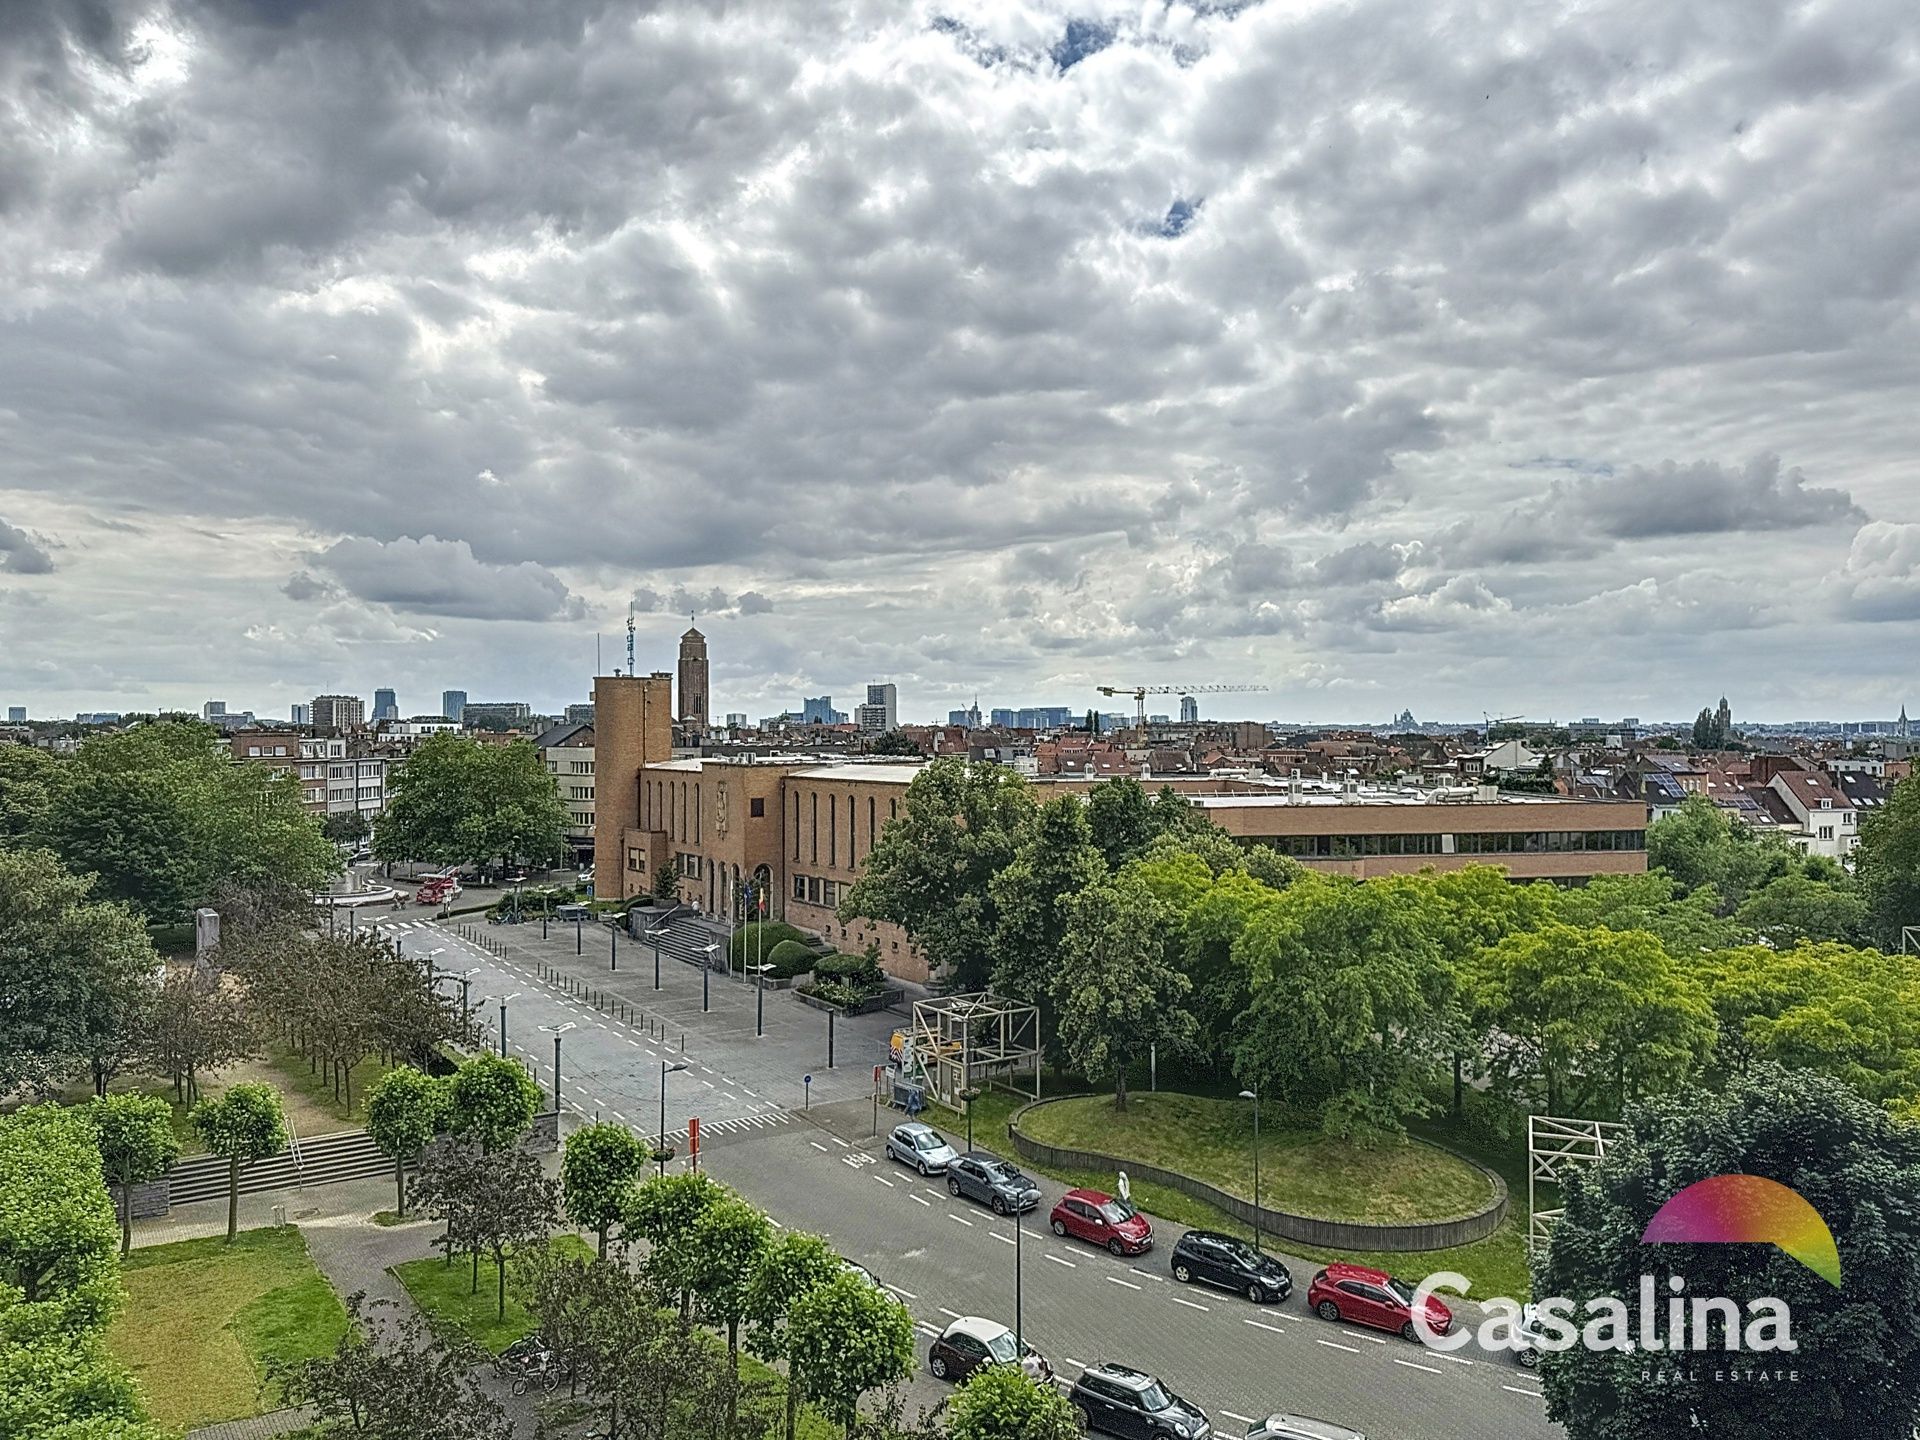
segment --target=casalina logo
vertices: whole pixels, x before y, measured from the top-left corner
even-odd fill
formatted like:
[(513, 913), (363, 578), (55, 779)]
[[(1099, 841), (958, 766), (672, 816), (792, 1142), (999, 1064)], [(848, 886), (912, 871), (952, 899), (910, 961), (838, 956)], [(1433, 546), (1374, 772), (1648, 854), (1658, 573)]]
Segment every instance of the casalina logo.
[[(1602, 1295), (1584, 1303), (1584, 1326), (1575, 1318), (1576, 1301), (1553, 1296), (1524, 1307), (1506, 1296), (1484, 1302), (1489, 1314), (1474, 1337), (1487, 1350), (1559, 1352), (1579, 1344), (1591, 1351), (1704, 1351), (1712, 1347), (1716, 1325), (1723, 1350), (1795, 1352), (1789, 1306), (1779, 1297), (1764, 1296), (1746, 1302), (1746, 1325), (1740, 1325), (1741, 1305), (1720, 1295), (1684, 1297), (1685, 1280), (1669, 1274), (1665, 1333), (1661, 1333), (1655, 1276), (1640, 1275), (1636, 1327), (1626, 1299)], [(1644, 1228), (1641, 1243), (1771, 1243), (1838, 1289), (1843, 1275), (1831, 1231), (1815, 1208), (1793, 1189), (1764, 1177), (1733, 1173), (1698, 1182), (1671, 1196)], [(1449, 1335), (1438, 1334), (1426, 1321), (1425, 1300), (1441, 1287), (1465, 1294), (1471, 1286), (1463, 1275), (1439, 1271), (1417, 1287), (1411, 1308), (1414, 1325), (1424, 1343), (1441, 1351), (1454, 1351), (1470, 1341), (1464, 1328)]]

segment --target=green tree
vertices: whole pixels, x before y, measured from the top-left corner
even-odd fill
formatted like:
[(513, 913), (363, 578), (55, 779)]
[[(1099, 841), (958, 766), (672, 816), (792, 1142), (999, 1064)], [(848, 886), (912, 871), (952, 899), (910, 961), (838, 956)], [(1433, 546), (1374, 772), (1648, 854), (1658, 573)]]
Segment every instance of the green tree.
[(991, 880), (1011, 863), (1034, 820), (1035, 804), (1030, 787), (1007, 767), (942, 757), (924, 767), (907, 788), (898, 817), (888, 823), (864, 861), (862, 873), (839, 908), (842, 918), (866, 917), (901, 924), (947, 983), (964, 990), (984, 988), (992, 975), (998, 915), (990, 892)]
[(1687, 797), (1675, 812), (1656, 821), (1647, 831), (1648, 864), (1670, 876), (1683, 894), (1711, 885), (1720, 901), (1728, 909), (1737, 907), (1753, 891), (1796, 868), (1799, 860), (1790, 846), (1778, 837), (1759, 838), (1746, 823), (1735, 820), (1705, 796), (1695, 795)]
[(69, 873), (48, 850), (0, 850), (0, 1093), (24, 1083), (49, 1086), (82, 1061), (92, 1068), (99, 1091), (140, 1036), (159, 960), (140, 922), (123, 906), (93, 898), (93, 881)]
[(1113, 872), (1142, 855), (1160, 836), (1170, 836), (1177, 840), (1214, 829), (1209, 821), (1182, 796), (1165, 784), (1152, 797), (1135, 777), (1120, 776), (1093, 787), (1087, 795), (1086, 808), (1091, 840)]
[(784, 1362), (787, 1366), (785, 1440), (796, 1440), (800, 1387), (793, 1374), (789, 1320), (794, 1306), (803, 1296), (835, 1279), (846, 1267), (822, 1236), (785, 1230), (771, 1241), (754, 1273), (747, 1297), (748, 1349), (766, 1362)]
[(651, 1177), (636, 1188), (623, 1223), (624, 1232), (644, 1238), (650, 1247), (648, 1267), (664, 1289), (681, 1294), (683, 1311), (696, 1279), (697, 1248), (694, 1237), (700, 1218), (722, 1195), (724, 1189), (703, 1172), (684, 1172)]
[(373, 850), (381, 859), (483, 864), (513, 860), (548, 864), (566, 853), (565, 837), (570, 822), (565, 805), (535, 746), (527, 740), (496, 746), (448, 733), (425, 739), (389, 779), (387, 809), (375, 820)]
[[(767, 1215), (738, 1195), (725, 1191), (701, 1212), (689, 1235), (687, 1272), (690, 1288), (697, 1297), (706, 1320), (725, 1327), (729, 1368), (738, 1380), (739, 1329), (743, 1320), (747, 1318), (755, 1275), (770, 1246), (773, 1230)], [(735, 1417), (730, 1404), (728, 1432), (732, 1431)]]
[(396, 1212), (403, 1217), (407, 1210), (405, 1169), (446, 1126), (450, 1104), (447, 1084), (413, 1067), (402, 1064), (383, 1074), (366, 1093), (366, 1128), (375, 1145), (395, 1162)]
[(328, 840), (337, 844), (355, 842), (366, 838), (371, 832), (372, 827), (364, 814), (356, 810), (339, 812), (327, 815), (322, 823), (322, 832)]
[(506, 1295), (506, 1262), (508, 1254), (544, 1248), (554, 1227), (561, 1221), (560, 1183), (545, 1176), (539, 1157), (521, 1147), (513, 1147), (482, 1154), (470, 1200), (471, 1240), (490, 1254), (496, 1268), (497, 1318), (503, 1320)]
[(610, 1227), (626, 1213), (652, 1156), (650, 1147), (622, 1125), (606, 1122), (585, 1126), (567, 1135), (562, 1159), (561, 1178), (567, 1217), (575, 1223), (597, 1231), (599, 1257), (605, 1259)]
[(1326, 1133), (1367, 1141), (1400, 1133), (1403, 1115), (1425, 1113), (1428, 1093), (1454, 1043), (1448, 1024), (1461, 984), (1442, 941), (1443, 914), (1426, 877), (1386, 877), (1365, 882), (1307, 875), (1254, 914), (1238, 941), (1253, 988), (1253, 1001), (1233, 1050), (1235, 1073), (1244, 1081), (1318, 1112)]
[(1860, 825), (1860, 841), (1854, 855), (1855, 868), (1866, 903), (1870, 936), (1884, 950), (1898, 952), (1902, 947), (1903, 927), (1920, 926), (1920, 773), (1898, 781), (1883, 806), (1866, 813)]
[(169, 719), (90, 739), (57, 771), (52, 799), (34, 835), (76, 872), (96, 874), (103, 897), (125, 901), (156, 924), (182, 921), (224, 881), (280, 880), (311, 889), (339, 871), (339, 856), (305, 806), (297, 778), (262, 766), (232, 763), (213, 729), (193, 721)]
[(1867, 927), (1868, 909), (1865, 899), (1847, 876), (1822, 881), (1804, 873), (1789, 873), (1771, 881), (1751, 894), (1736, 912), (1735, 920), (1742, 928), (1776, 946), (1789, 946), (1805, 941), (1831, 941), (1849, 944), (1859, 944)]
[(0, 744), (0, 849), (22, 846), (38, 831), (51, 804), (59, 761), (46, 751), (25, 745)]
[(219, 1097), (200, 1100), (189, 1114), (190, 1123), (208, 1151), (229, 1161), (229, 1207), (227, 1238), (231, 1242), (237, 1230), (238, 1184), (242, 1164), (267, 1158), (287, 1147), (288, 1134), (278, 1092), (262, 1082), (235, 1084)]
[(133, 1186), (157, 1179), (179, 1154), (179, 1142), (173, 1130), (171, 1109), (162, 1098), (134, 1093), (120, 1093), (95, 1098), (88, 1107), (107, 1181), (118, 1187), (122, 1256), (130, 1252)]
[(461, 1063), (448, 1082), (448, 1128), (455, 1137), (475, 1142), (485, 1151), (491, 1152), (514, 1145), (530, 1126), (543, 1096), (538, 1086), (518, 1062), (495, 1054), (478, 1054)]
[[(1643, 1354), (1575, 1348), (1544, 1356), (1539, 1373), (1550, 1415), (1577, 1440), (1616, 1440), (1679, 1433), (1748, 1437), (1829, 1434), (1884, 1437), (1909, 1436), (1920, 1416), (1920, 1328), (1886, 1319), (1904, 1314), (1920, 1287), (1920, 1219), (1909, 1198), (1920, 1191), (1920, 1134), (1831, 1078), (1766, 1065), (1734, 1078), (1721, 1092), (1695, 1085), (1631, 1108), (1627, 1136), (1596, 1167), (1572, 1181), (1534, 1288), (1536, 1293), (1569, 1298), (1579, 1311), (1592, 1298), (1611, 1294), (1634, 1304), (1643, 1273), (1652, 1273), (1658, 1294), (1667, 1294), (1663, 1271), (1683, 1275), (1687, 1293), (1743, 1301), (1775, 1296), (1789, 1307), (1796, 1354), (1739, 1356), (1742, 1367), (1787, 1357), (1799, 1378), (1792, 1384), (1733, 1384), (1717, 1378), (1711, 1354), (1694, 1364), (1650, 1365)], [(1638, 1238), (1658, 1208), (1689, 1184), (1730, 1173), (1765, 1177), (1792, 1188), (1816, 1210), (1838, 1243), (1844, 1284), (1838, 1290), (1772, 1244), (1641, 1245)]]
[(912, 1318), (899, 1302), (852, 1272), (845, 1272), (796, 1298), (789, 1317), (789, 1367), (805, 1396), (817, 1404), (825, 1415), (851, 1433), (860, 1399), (871, 1391), (898, 1384), (912, 1374), (916, 1360)]
[(995, 913), (993, 985), (1003, 993), (1044, 1004), (1053, 967), (1066, 935), (1068, 903), (1077, 892), (1106, 877), (1106, 865), (1092, 842), (1085, 805), (1076, 795), (1059, 795), (1039, 808), (1029, 829), (1018, 842), (1012, 861), (989, 881), (989, 898)]
[(1705, 882), (1682, 895), (1673, 879), (1662, 870), (1655, 870), (1640, 874), (1596, 876), (1585, 885), (1557, 893), (1554, 908), (1561, 922), (1583, 928), (1601, 926), (1618, 931), (1638, 930), (1656, 935), (1674, 955), (1683, 955), (1728, 947), (1750, 937), (1737, 922), (1722, 917), (1720, 893), (1713, 882)]
[(1053, 984), (1061, 1042), (1076, 1066), (1092, 1080), (1110, 1079), (1114, 1085), (1116, 1110), (1126, 1111), (1128, 1071), (1157, 1045), (1171, 1053), (1192, 1047), (1199, 1029), (1187, 1005), (1193, 985), (1171, 957), (1172, 915), (1137, 877), (1125, 875), (1080, 891), (1073, 899)]
[(948, 1433), (952, 1440), (1079, 1440), (1081, 1431), (1073, 1407), (1054, 1385), (1037, 1383), (1017, 1367), (1009, 1365), (985, 1365), (973, 1371), (954, 1393), (948, 1411)]
[(104, 1185), (100, 1152), (91, 1126), (82, 1111), (35, 1105), (0, 1119), (0, 1319), (13, 1320), (36, 1332), (56, 1332), (65, 1339), (103, 1328), (123, 1302), (116, 1253), (118, 1237), (114, 1211)]
[(1672, 1088), (1691, 1076), (1710, 1050), (1715, 1033), (1713, 1012), (1699, 983), (1672, 959), (1656, 937), (1645, 932), (1584, 929), (1558, 923), (1514, 934), (1482, 953), (1475, 981), (1482, 1021), (1498, 1036), (1493, 1074), (1507, 1087), (1541, 1085), (1549, 1114), (1565, 1114), (1609, 1099), (1615, 1110), (1637, 1096)]
[(142, 1063), (173, 1079), (176, 1098), (188, 1104), (198, 1099), (197, 1076), (201, 1070), (214, 1069), (254, 1052), (256, 1042), (255, 1019), (243, 982), (206, 964), (186, 963), (168, 966), (153, 1000), (140, 1049)]
[(878, 735), (866, 745), (866, 752), (874, 755), (918, 757), (925, 753), (913, 738), (897, 729)]

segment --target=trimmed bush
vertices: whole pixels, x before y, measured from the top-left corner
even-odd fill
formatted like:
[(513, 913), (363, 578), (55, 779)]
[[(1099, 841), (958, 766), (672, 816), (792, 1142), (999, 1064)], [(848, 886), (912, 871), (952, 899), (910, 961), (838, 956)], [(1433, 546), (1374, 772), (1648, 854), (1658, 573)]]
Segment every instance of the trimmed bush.
[(858, 987), (877, 988), (885, 984), (885, 976), (876, 958), (870, 955), (836, 952), (816, 959), (813, 969), (815, 976), (822, 981), (839, 981)]
[(806, 933), (791, 925), (778, 921), (745, 923), (734, 931), (729, 948), (729, 962), (732, 970), (742, 973), (750, 959), (771, 961), (773, 951), (784, 941), (806, 942)]
[(775, 967), (768, 973), (775, 978), (789, 979), (812, 971), (820, 957), (814, 948), (800, 941), (783, 940), (767, 953), (765, 961)]

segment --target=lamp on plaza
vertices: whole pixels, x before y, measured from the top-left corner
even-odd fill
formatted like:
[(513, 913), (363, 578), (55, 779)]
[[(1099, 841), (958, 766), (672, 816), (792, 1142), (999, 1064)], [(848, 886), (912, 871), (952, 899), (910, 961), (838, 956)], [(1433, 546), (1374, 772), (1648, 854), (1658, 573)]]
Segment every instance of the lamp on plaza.
[(751, 967), (756, 974), (756, 1038), (764, 1035), (764, 998), (766, 973), (774, 967), (771, 963), (763, 963)]
[(1260, 1222), (1260, 1174), (1259, 1170), (1260, 1130), (1260, 1098), (1257, 1090), (1248, 1089), (1240, 1092), (1239, 1098), (1252, 1101), (1253, 1107), (1253, 1178), (1254, 1184), (1253, 1207), (1253, 1233), (1256, 1252), (1260, 1250), (1261, 1227)]
[(507, 1005), (510, 1000), (518, 998), (522, 992), (515, 992), (500, 999), (499, 1054), (504, 1058), (507, 1054), (508, 1037), (507, 1030)]
[(715, 955), (722, 947), (719, 941), (703, 946), (703, 1014), (710, 1010), (710, 976), (714, 966)]
[(466, 1044), (466, 1036), (472, 1025), (471, 1007), (469, 998), (470, 986), (473, 977), (479, 974), (484, 967), (477, 965), (458, 975), (452, 973), (436, 975), (434, 983), (443, 980), (457, 980), (461, 987), (462, 1044)]
[(543, 1024), (538, 1028), (553, 1034), (553, 1093), (554, 1111), (557, 1117), (561, 1110), (561, 1036), (576, 1027), (576, 1022), (569, 1021), (558, 1025)]
[(669, 1074), (688, 1070), (687, 1062), (671, 1062), (661, 1061), (659, 1091), (659, 1142), (656, 1152), (658, 1160), (658, 1173), (663, 1176), (666, 1161), (669, 1155), (666, 1145), (666, 1079)]
[(978, 1087), (969, 1087), (958, 1092), (958, 1096), (965, 1104), (965, 1113), (967, 1128), (967, 1147), (969, 1154), (973, 1149), (973, 1132), (972, 1105), (982, 1092)]
[(646, 937), (652, 947), (654, 960), (654, 989), (657, 993), (661, 988), (661, 954), (658, 936), (661, 926), (657, 923), (646, 927)]

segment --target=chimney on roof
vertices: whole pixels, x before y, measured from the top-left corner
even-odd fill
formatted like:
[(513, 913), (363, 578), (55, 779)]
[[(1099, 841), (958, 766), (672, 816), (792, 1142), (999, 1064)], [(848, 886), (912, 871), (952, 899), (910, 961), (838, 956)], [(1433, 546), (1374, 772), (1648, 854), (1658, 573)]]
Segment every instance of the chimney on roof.
[(1301, 796), (1301, 773), (1298, 767), (1290, 769), (1288, 784), (1288, 800), (1290, 804), (1299, 804)]
[(1483, 783), (1477, 786), (1476, 799), (1478, 803), (1488, 804), (1497, 803), (1499, 793), (1497, 784)]

